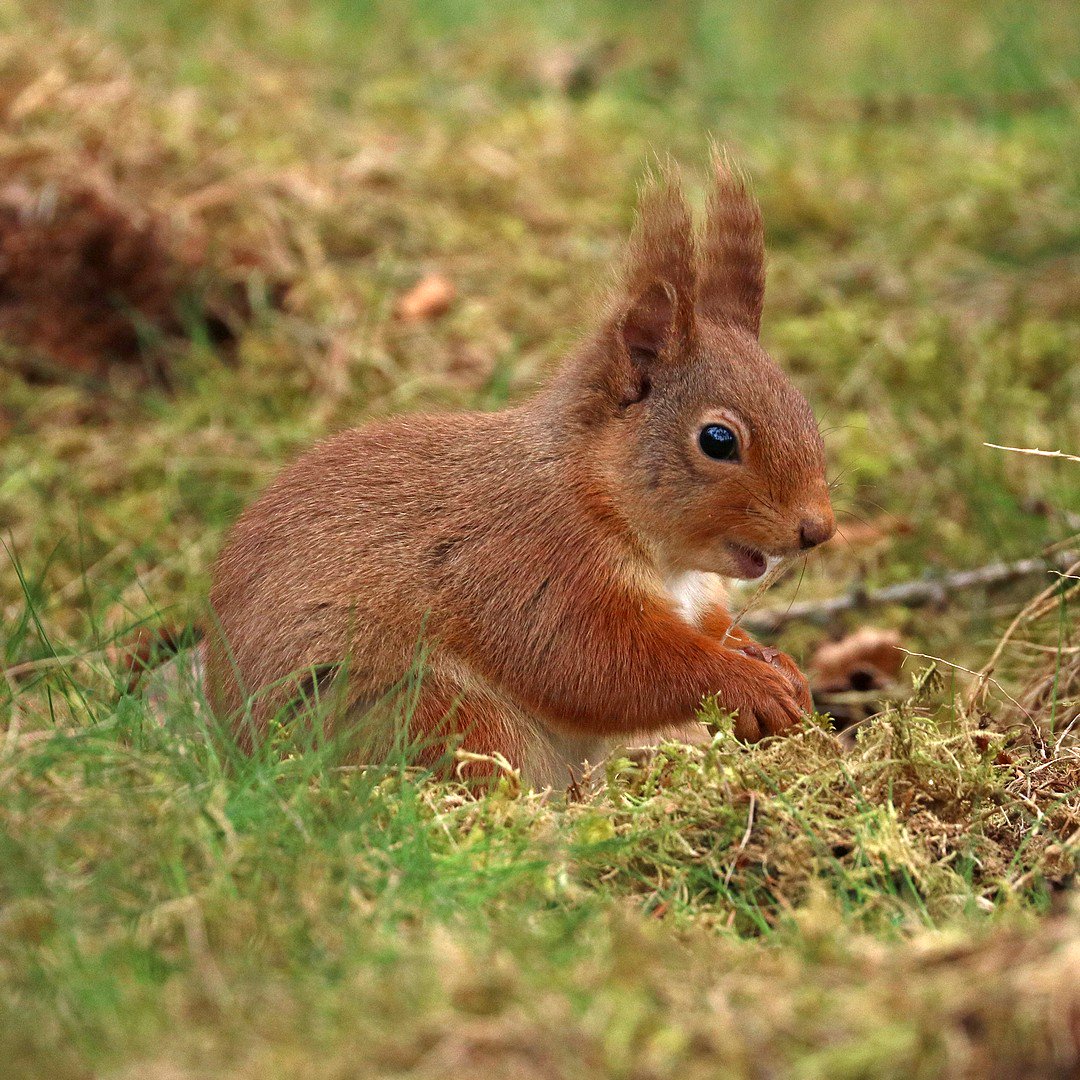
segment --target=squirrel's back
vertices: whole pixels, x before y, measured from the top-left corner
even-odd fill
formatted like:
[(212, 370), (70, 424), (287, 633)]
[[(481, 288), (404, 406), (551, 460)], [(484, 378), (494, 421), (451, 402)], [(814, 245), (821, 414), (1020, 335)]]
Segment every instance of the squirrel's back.
[[(337, 663), (348, 653), (355, 693), (380, 693), (407, 671), (423, 635), (447, 634), (476, 607), (498, 601), (509, 584), (529, 580), (529, 568), (565, 547), (566, 520), (558, 493), (567, 483), (565, 460), (552, 452), (550, 429), (535, 409), (522, 408), (498, 412), (400, 417), (343, 432), (318, 444), (285, 470), (235, 524), (215, 569), (210, 601), (217, 624), (209, 648), (224, 653), (209, 686), (213, 705), (227, 714), (241, 705), (242, 692), (263, 691), (297, 673)], [(220, 678), (226, 666), (244, 679)], [(267, 708), (282, 696), (269, 693)]]

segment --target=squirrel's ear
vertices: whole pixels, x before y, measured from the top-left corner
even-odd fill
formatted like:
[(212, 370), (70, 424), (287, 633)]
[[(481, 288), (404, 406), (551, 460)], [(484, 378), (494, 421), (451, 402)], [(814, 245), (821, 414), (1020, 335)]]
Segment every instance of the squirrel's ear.
[(722, 151), (714, 150), (713, 159), (715, 182), (709, 198), (707, 219), (701, 245), (701, 263), (697, 300), (699, 310), (709, 318), (741, 327), (757, 336), (759, 332), (764, 293), (765, 275), (764, 235), (760, 207), (748, 190), (745, 182)]
[(631, 302), (622, 315), (619, 326), (623, 343), (636, 363), (648, 363), (667, 351), (673, 340), (679, 303), (674, 287), (663, 281), (655, 281), (650, 285)]
[(651, 178), (642, 190), (637, 221), (631, 240), (620, 294), (618, 323), (623, 343), (636, 362), (672, 355), (689, 344), (694, 332), (694, 306), (697, 273), (693, 222), (674, 165), (668, 164), (658, 175)]

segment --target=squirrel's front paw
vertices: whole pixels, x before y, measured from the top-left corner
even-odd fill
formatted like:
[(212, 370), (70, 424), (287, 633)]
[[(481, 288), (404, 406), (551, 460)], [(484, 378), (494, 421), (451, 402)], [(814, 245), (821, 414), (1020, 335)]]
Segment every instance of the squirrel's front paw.
[(766, 662), (786, 677), (793, 689), (801, 711), (809, 714), (814, 712), (814, 704), (808, 680), (803, 672), (791, 657), (777, 649), (753, 642), (741, 647), (740, 651), (746, 655)]
[(771, 662), (743, 652), (743, 659), (738, 668), (739, 679), (738, 688), (728, 695), (721, 695), (721, 703), (737, 713), (734, 728), (736, 736), (742, 741), (754, 742), (768, 736), (783, 734), (799, 722), (805, 711), (796, 687), (784, 671)]

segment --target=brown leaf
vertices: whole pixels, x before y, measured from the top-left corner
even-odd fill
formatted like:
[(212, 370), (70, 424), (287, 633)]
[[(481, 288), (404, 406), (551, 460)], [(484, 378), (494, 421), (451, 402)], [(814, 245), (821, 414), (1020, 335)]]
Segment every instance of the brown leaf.
[(874, 627), (863, 627), (838, 641), (822, 644), (814, 654), (809, 665), (810, 681), (814, 694), (826, 694), (857, 690), (884, 689), (898, 678), (904, 655), (900, 649), (900, 636), (898, 631)]
[[(41, 183), (36, 189), (17, 179), (0, 187), (0, 337), (18, 346), (17, 359), (28, 375), (52, 379), (69, 372), (101, 378), (114, 365), (126, 365), (168, 384), (169, 343), (182, 341), (191, 331), (180, 316), (186, 298), (200, 294), (205, 328), (214, 344), (225, 346), (234, 342), (237, 326), (251, 316), (245, 289), (228, 279), (227, 267), (209, 265), (203, 240), (158, 213), (136, 204), (103, 185), (73, 181)], [(211, 290), (203, 288), (208, 278), (216, 282)]]
[(406, 322), (428, 321), (437, 318), (448, 310), (456, 295), (456, 288), (447, 276), (436, 272), (427, 275), (399, 298), (395, 307), (395, 312), (400, 319)]

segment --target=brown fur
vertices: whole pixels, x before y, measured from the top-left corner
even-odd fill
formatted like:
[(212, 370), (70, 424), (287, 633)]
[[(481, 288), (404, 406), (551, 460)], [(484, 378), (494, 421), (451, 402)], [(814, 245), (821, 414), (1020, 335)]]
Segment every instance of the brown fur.
[[(318, 672), (343, 663), (344, 716), (361, 727), (370, 704), (399, 688), (424, 641), (428, 674), (410, 708), (410, 734), (505, 757), (535, 783), (553, 782), (558, 756), (592, 752), (604, 742), (688, 725), (706, 694), (738, 713), (737, 733), (746, 740), (784, 732), (810, 706), (805, 681), (792, 662), (754, 645), (731, 621), (720, 604), (692, 617), (679, 609), (668, 584), (682, 575), (731, 574), (739, 569), (730, 541), (774, 556), (796, 553), (808, 527), (818, 542), (833, 530), (819, 433), (807, 403), (757, 342), (763, 250), (758, 207), (720, 160), (705, 238), (698, 244), (689, 212), (670, 170), (646, 192), (619, 294), (596, 334), (576, 351), (547, 387), (522, 406), (497, 413), (402, 417), (342, 433), (314, 448), (280, 476), (238, 522), (216, 567), (211, 599), (216, 625), (207, 642), (208, 691), (215, 710), (259, 731)], [(711, 461), (696, 446), (697, 431), (705, 422), (727, 422), (744, 440), (741, 463)]]
[(698, 308), (713, 321), (739, 326), (756, 336), (759, 332), (765, 287), (764, 240), (761, 212), (757, 202), (748, 196), (744, 181), (719, 153), (713, 153), (718, 178), (709, 199), (706, 226), (702, 239), (702, 271), (698, 293)]

